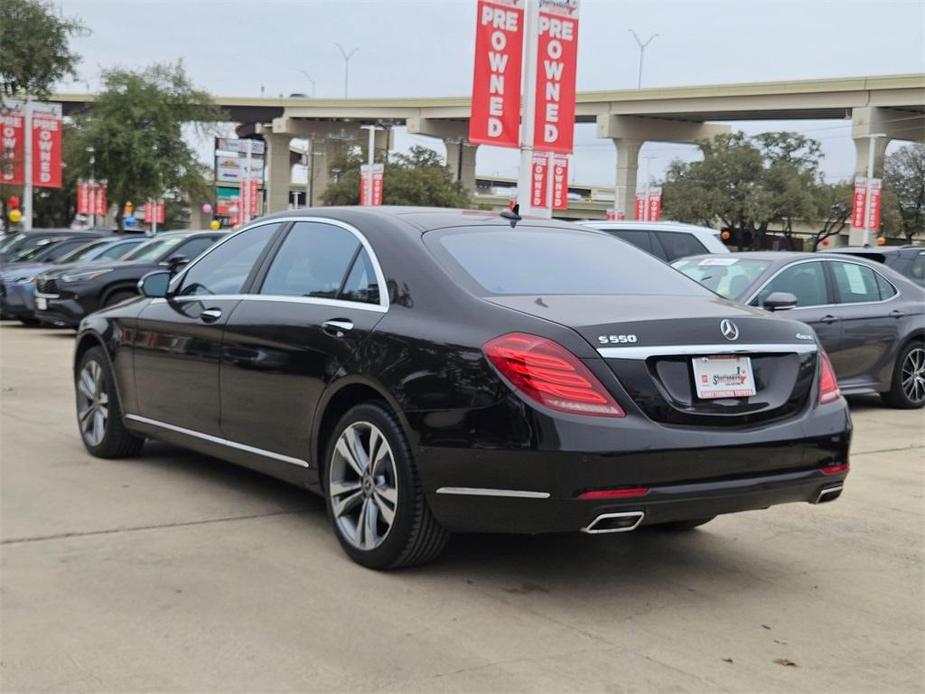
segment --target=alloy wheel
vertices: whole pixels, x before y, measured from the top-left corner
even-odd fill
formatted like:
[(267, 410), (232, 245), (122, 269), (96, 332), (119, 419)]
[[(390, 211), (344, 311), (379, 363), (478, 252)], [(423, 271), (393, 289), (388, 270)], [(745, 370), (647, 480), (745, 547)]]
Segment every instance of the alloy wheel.
[(925, 400), (925, 347), (916, 347), (908, 352), (902, 364), (901, 379), (901, 386), (906, 397), (912, 402), (917, 404)]
[(85, 364), (78, 378), (78, 419), (82, 435), (90, 446), (99, 446), (105, 436), (109, 413), (109, 397), (105, 389), (102, 366), (96, 361), (92, 360)]
[(395, 521), (398, 499), (398, 481), (393, 453), (387, 439), (375, 425), (365, 421), (351, 423), (340, 435), (335, 445), (329, 467), (328, 488), (334, 518), (343, 537), (357, 549), (368, 551), (377, 548), (387, 537)]

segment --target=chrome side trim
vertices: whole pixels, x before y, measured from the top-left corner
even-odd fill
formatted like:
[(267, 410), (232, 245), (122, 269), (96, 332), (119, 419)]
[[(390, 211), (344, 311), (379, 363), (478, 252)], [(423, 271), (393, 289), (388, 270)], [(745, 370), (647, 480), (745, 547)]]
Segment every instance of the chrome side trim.
[[(179, 287), (186, 273), (209, 254), (239, 234), (265, 224), (285, 224), (291, 222), (313, 222), (326, 224), (346, 230), (356, 237), (369, 256), (380, 290), (380, 303), (376, 305), (369, 304), (363, 305), (369, 310), (387, 311), (389, 307), (388, 289), (385, 278), (377, 257), (365, 236), (356, 228), (345, 222), (333, 218), (306, 216), (288, 216), (256, 221), (231, 234), (214, 244), (182, 269), (171, 281), (170, 288), (174, 290)], [(359, 302), (345, 302), (336, 300), (316, 299), (309, 297), (276, 297), (268, 295), (247, 295), (248, 298), (262, 297), (258, 300), (294, 301), (305, 303), (324, 303), (328, 305), (356, 307)], [(233, 297), (238, 295), (226, 295), (222, 298)], [(217, 298), (213, 294), (209, 298)], [(327, 302), (338, 302), (333, 304)]]
[(222, 438), (134, 414), (126, 414), (125, 418), (204, 440), (276, 460), (306, 468), (311, 466), (308, 461), (287, 456), (259, 448), (239, 443)]
[(456, 487), (442, 487), (436, 490), (436, 494), (502, 497), (540, 499), (546, 499), (550, 497), (550, 493), (530, 491), (486, 488)]
[[(601, 534), (625, 532), (629, 532), (637, 529), (645, 517), (645, 513), (641, 511), (634, 511), (630, 512), (606, 513), (598, 516), (587, 526), (581, 529), (582, 532), (589, 534)], [(629, 526), (616, 528), (594, 529), (599, 522), (612, 518), (635, 518), (635, 523)]]
[(818, 348), (814, 341), (804, 343), (766, 344), (735, 344), (729, 343), (723, 344), (689, 345), (683, 344), (640, 347), (618, 347), (598, 348), (598, 353), (605, 358), (645, 360), (650, 357), (657, 356), (719, 355), (724, 354), (775, 353), (807, 353), (816, 352)]

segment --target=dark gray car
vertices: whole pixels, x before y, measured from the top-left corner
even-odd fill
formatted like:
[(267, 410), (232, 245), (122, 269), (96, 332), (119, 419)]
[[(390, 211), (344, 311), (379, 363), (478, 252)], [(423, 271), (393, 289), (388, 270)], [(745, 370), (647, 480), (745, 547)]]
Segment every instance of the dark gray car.
[(736, 301), (773, 310), (791, 309), (791, 316), (812, 326), (830, 357), (843, 392), (847, 394), (879, 393), (886, 403), (898, 407), (911, 408), (925, 406), (925, 290), (882, 264), (861, 258), (827, 254), (772, 252), (753, 252), (695, 256), (675, 261), (672, 266), (719, 294)]

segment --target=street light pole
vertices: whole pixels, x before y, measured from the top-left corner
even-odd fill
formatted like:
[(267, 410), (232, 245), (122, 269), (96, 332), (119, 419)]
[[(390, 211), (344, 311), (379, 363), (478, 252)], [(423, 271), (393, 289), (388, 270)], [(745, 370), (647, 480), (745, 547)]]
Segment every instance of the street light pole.
[(868, 134), (869, 144), (865, 204), (862, 246), (868, 246), (870, 242), (870, 220), (872, 200), (874, 165), (875, 143), (877, 138), (883, 138), (888, 137), (883, 133)]
[(645, 49), (654, 38), (659, 37), (658, 33), (653, 34), (644, 42), (642, 42), (637, 34), (633, 29), (628, 29), (636, 41), (639, 48), (638, 78), (637, 83), (637, 88), (641, 88), (642, 84), (642, 80), (644, 56)]
[(314, 79), (310, 75), (307, 71), (299, 70), (300, 73), (308, 80), (311, 85), (311, 95), (314, 99), (316, 95), (316, 83)]
[(358, 47), (351, 50), (352, 51), (347, 52), (340, 43), (335, 43), (339, 50), (344, 60), (345, 64), (344, 87), (344, 98), (348, 98), (349, 74), (349, 61), (359, 49)]

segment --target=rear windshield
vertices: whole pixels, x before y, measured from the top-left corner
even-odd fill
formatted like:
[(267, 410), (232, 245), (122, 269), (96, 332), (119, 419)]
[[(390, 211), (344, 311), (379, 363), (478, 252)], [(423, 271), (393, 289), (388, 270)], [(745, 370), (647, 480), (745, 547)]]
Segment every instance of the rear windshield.
[(504, 229), (482, 230), (452, 230), (435, 232), (439, 243), (434, 243), (432, 233), (425, 237), (451, 271), (461, 272), (484, 292), (493, 295), (606, 294), (709, 295), (703, 289), (650, 255), (604, 234), (583, 231), (520, 229)]
[(685, 259), (673, 261), (672, 266), (691, 278), (724, 297), (737, 300), (770, 265), (770, 261), (754, 259), (720, 257)]

